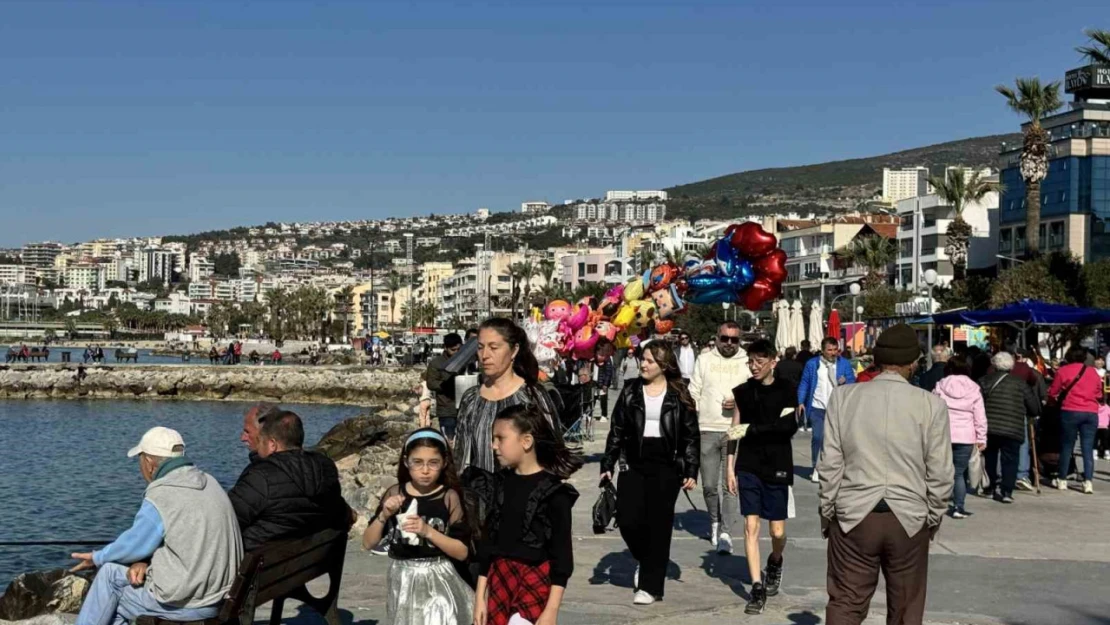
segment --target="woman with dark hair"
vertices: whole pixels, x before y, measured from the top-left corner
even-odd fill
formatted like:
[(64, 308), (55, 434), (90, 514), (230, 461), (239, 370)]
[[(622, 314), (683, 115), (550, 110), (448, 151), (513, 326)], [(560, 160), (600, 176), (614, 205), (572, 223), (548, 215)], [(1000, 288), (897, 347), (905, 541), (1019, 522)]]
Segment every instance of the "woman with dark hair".
[(470, 465), (491, 473), (497, 470), (497, 461), (491, 446), (495, 416), (507, 408), (518, 405), (536, 405), (552, 424), (557, 423), (557, 411), (551, 399), (539, 384), (539, 366), (530, 348), (525, 331), (509, 319), (491, 318), (482, 323), (478, 330), (478, 360), (483, 376), (483, 383), (468, 390), (463, 394), (459, 405), (455, 447), (460, 472)]
[(1085, 364), (1088, 356), (1087, 350), (1079, 345), (1068, 349), (1065, 358), (1068, 363), (1059, 369), (1048, 392), (1050, 400), (1058, 403), (1060, 409), (1061, 431), (1061, 447), (1056, 485), (1059, 490), (1068, 490), (1067, 477), (1076, 439), (1080, 439), (1083, 463), (1083, 493), (1093, 494), (1094, 441), (1098, 425), (1099, 400), (1103, 393), (1103, 384), (1094, 368)]
[(615, 467), (623, 453), (629, 468), (622, 472), (618, 484), (617, 522), (622, 536), (639, 565), (634, 582), (634, 604), (647, 605), (662, 599), (665, 574), (673, 531), (674, 509), (680, 489), (690, 490), (695, 487), (700, 464), (700, 434), (695, 404), (682, 379), (675, 354), (664, 341), (653, 341), (644, 348), (640, 379), (628, 381), (614, 408), (610, 430), (601, 464), (602, 480), (611, 480)]

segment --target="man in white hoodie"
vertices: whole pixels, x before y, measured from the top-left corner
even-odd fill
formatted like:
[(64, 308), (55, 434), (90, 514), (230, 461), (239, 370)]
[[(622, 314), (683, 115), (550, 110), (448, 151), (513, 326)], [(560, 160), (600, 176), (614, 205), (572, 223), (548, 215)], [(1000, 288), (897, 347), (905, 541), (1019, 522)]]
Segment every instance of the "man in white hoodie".
[(706, 505), (711, 521), (711, 541), (719, 553), (727, 554), (732, 552), (731, 532), (739, 510), (736, 496), (726, 490), (722, 476), (724, 464), (727, 460), (727, 431), (731, 425), (735, 407), (732, 390), (751, 378), (746, 351), (740, 349), (741, 328), (735, 322), (727, 321), (719, 327), (715, 341), (715, 349), (702, 355), (696, 362), (689, 389), (697, 405), (699, 425), (701, 432), (701, 480)]

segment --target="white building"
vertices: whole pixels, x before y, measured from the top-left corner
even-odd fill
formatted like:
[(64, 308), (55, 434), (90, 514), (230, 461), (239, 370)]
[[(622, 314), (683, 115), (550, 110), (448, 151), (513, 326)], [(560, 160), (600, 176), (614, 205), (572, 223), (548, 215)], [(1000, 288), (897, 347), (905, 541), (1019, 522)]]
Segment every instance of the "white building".
[(198, 282), (206, 280), (215, 273), (215, 263), (202, 256), (194, 256), (190, 259), (189, 266), (189, 270), (188, 274), (190, 282)]
[(36, 275), (36, 268), (25, 265), (6, 264), (0, 266), (0, 284), (12, 285), (19, 284), (34, 284)]
[(165, 298), (158, 298), (153, 301), (153, 309), (156, 311), (163, 311), (169, 314), (189, 315), (193, 313), (193, 307), (191, 299), (186, 295), (176, 291), (171, 293)]
[(619, 201), (608, 201), (604, 202), (586, 202), (576, 205), (576, 217), (577, 221), (591, 222), (606, 221), (636, 222), (661, 221), (666, 218), (666, 204), (654, 202), (646, 203)]
[[(949, 284), (954, 277), (953, 265), (945, 249), (947, 242), (947, 229), (955, 217), (954, 210), (935, 194), (899, 200), (896, 208), (902, 222), (898, 232), (899, 255), (895, 277), (897, 285), (914, 285), (920, 289), (924, 284), (923, 275), (926, 270), (933, 269), (938, 273), (938, 284)], [(997, 264), (999, 221), (999, 199), (997, 193), (991, 192), (981, 201), (964, 207), (963, 217), (973, 229), (968, 252), (968, 269), (986, 268)]]
[(64, 249), (62, 244), (54, 242), (43, 242), (39, 243), (30, 243), (23, 246), (21, 253), (21, 259), (23, 264), (35, 267), (49, 268), (54, 266), (56, 257), (60, 255)]
[(173, 276), (178, 258), (178, 252), (154, 247), (148, 247), (139, 252), (139, 282), (144, 282), (151, 279), (156, 279), (165, 284), (172, 282)]
[(882, 198), (884, 202), (894, 203), (907, 198), (912, 198), (927, 195), (931, 190), (928, 183), (929, 171), (927, 167), (920, 166), (909, 168), (904, 168), (899, 170), (883, 168), (883, 185)]
[(106, 273), (101, 265), (93, 263), (77, 263), (68, 265), (64, 270), (63, 279), (67, 288), (84, 290), (92, 292), (98, 292), (105, 287)]
[(545, 213), (550, 209), (550, 205), (546, 202), (542, 201), (529, 201), (521, 203), (521, 214), (541, 214)]
[(475, 212), (475, 217), (480, 220), (484, 220), (489, 218), (490, 214), (490, 209), (486, 208), (478, 208)]
[(665, 191), (655, 190), (625, 191), (627, 190), (611, 190), (606, 192), (605, 201), (643, 201), (658, 200), (665, 201), (668, 199), (668, 195)]

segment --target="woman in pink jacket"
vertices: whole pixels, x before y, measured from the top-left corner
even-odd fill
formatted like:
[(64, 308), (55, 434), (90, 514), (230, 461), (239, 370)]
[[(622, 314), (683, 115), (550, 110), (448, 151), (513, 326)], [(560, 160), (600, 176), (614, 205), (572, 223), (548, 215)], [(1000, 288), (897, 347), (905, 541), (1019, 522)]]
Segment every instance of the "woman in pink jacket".
[(1073, 346), (1066, 353), (1067, 364), (1059, 369), (1048, 391), (1049, 398), (1060, 403), (1061, 431), (1061, 446), (1059, 468), (1055, 484), (1059, 490), (1068, 490), (1067, 478), (1076, 438), (1080, 439), (1083, 463), (1082, 488), (1084, 493), (1093, 494), (1094, 442), (1098, 424), (1098, 400), (1103, 396), (1103, 382), (1093, 367), (1086, 366), (1087, 350), (1080, 346)]
[(964, 507), (967, 490), (969, 462), (975, 446), (981, 451), (986, 447), (987, 425), (985, 409), (980, 386), (970, 378), (970, 368), (965, 358), (952, 358), (945, 367), (945, 377), (938, 383), (933, 392), (945, 401), (948, 408), (955, 475), (951, 513), (953, 519), (962, 519), (971, 515)]

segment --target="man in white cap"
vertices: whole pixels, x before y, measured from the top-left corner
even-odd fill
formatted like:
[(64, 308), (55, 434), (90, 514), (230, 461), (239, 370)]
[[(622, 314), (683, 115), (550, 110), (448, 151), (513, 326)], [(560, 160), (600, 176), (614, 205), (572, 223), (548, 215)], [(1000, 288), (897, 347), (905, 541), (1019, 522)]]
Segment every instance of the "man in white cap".
[(133, 622), (138, 616), (149, 615), (175, 621), (200, 620), (217, 616), (222, 599), (231, 588), (243, 555), (242, 541), (234, 510), (227, 496), (215, 478), (199, 470), (185, 456), (185, 444), (179, 433), (169, 428), (155, 427), (146, 432), (139, 443), (128, 452), (128, 457), (138, 457), (140, 472), (148, 483), (142, 504), (131, 527), (104, 549), (90, 553), (76, 553), (72, 556), (81, 562), (71, 570), (78, 571), (95, 567), (99, 569), (76, 621), (77, 625), (108, 625), (125, 621)]

